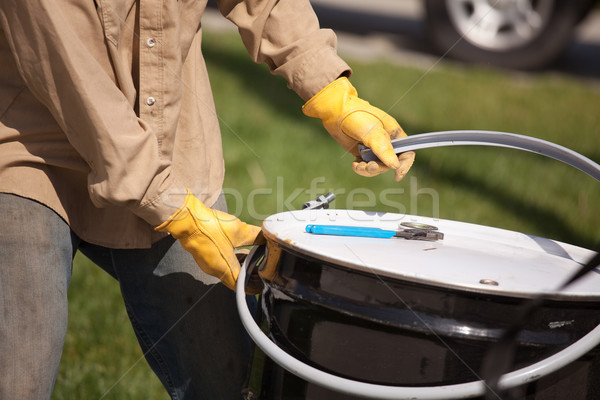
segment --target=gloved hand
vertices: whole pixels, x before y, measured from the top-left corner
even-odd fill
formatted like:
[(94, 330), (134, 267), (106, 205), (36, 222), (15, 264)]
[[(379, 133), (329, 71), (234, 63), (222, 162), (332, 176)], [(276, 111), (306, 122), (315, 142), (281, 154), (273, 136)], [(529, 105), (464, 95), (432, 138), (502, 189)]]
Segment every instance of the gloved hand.
[(240, 265), (234, 252), (234, 248), (242, 246), (250, 246), (263, 240), (260, 227), (247, 224), (230, 214), (209, 208), (188, 191), (182, 207), (165, 222), (155, 228), (157, 231), (170, 233), (174, 237), (179, 240), (184, 249), (191, 253), (199, 266), (203, 271), (218, 278), (229, 288), (235, 291), (235, 287), (240, 269)]
[[(391, 139), (407, 136), (395, 119), (383, 111), (371, 105), (366, 101), (358, 98), (356, 90), (346, 77), (341, 77), (327, 86), (309, 100), (303, 107), (303, 113), (308, 116), (320, 118), (325, 128), (336, 141), (347, 151), (356, 156), (356, 160), (352, 165), (353, 170), (360, 175), (369, 177), (377, 175), (390, 169), (394, 169), (396, 182), (401, 180), (409, 170), (414, 160), (415, 153), (411, 151), (396, 155), (391, 144)], [(361, 159), (357, 146), (359, 142), (369, 147), (382, 162), (371, 161), (367, 163)]]

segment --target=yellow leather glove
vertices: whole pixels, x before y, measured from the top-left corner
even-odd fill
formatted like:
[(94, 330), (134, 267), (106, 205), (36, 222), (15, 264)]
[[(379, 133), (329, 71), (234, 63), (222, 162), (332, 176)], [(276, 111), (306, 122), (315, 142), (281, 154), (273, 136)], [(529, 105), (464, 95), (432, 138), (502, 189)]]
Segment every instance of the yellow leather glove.
[(227, 287), (235, 291), (235, 285), (241, 268), (234, 251), (236, 247), (253, 245), (262, 238), (260, 227), (247, 224), (227, 213), (208, 208), (189, 191), (182, 207), (165, 222), (154, 229), (158, 231), (167, 232), (180, 241), (183, 248), (192, 254), (199, 267), (205, 272), (220, 279)]
[[(396, 155), (391, 144), (391, 139), (407, 136), (395, 119), (383, 111), (371, 105), (366, 101), (358, 98), (356, 90), (346, 77), (342, 77), (328, 85), (308, 101), (303, 107), (303, 113), (308, 116), (319, 118), (323, 121), (323, 125), (333, 138), (347, 151), (356, 156), (356, 160), (352, 165), (353, 170), (360, 175), (369, 177), (377, 175), (390, 169), (394, 169), (396, 182), (401, 180), (409, 170), (414, 160), (415, 153), (411, 151)], [(370, 148), (381, 162), (372, 161), (367, 163), (361, 159), (357, 146), (359, 142)]]

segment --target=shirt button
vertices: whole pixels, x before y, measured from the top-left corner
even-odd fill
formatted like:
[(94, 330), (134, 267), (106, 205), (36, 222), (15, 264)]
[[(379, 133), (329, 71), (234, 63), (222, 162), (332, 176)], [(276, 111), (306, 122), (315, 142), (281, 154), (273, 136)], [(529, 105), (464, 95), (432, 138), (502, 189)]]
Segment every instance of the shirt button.
[(149, 107), (150, 106), (154, 105), (156, 101), (154, 97), (149, 97), (146, 99), (146, 103)]
[(148, 38), (146, 42), (147, 46), (151, 48), (155, 46), (156, 42), (157, 41), (153, 38)]

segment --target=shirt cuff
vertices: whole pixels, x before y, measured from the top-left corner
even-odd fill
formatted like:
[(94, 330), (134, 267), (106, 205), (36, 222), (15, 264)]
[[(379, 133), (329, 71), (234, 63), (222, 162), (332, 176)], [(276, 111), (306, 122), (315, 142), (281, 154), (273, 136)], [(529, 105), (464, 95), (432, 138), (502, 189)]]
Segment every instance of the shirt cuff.
[(143, 203), (138, 207), (132, 210), (137, 216), (143, 219), (153, 227), (155, 227), (165, 222), (180, 209), (188, 192), (186, 186), (174, 186), (163, 192), (154, 198)]
[(294, 72), (288, 82), (289, 87), (293, 90), (305, 101), (307, 101), (329, 84), (339, 78), (341, 75), (350, 76), (352, 71), (348, 64), (338, 56), (335, 48), (328, 47), (324, 47), (302, 60), (301, 64), (294, 68)]

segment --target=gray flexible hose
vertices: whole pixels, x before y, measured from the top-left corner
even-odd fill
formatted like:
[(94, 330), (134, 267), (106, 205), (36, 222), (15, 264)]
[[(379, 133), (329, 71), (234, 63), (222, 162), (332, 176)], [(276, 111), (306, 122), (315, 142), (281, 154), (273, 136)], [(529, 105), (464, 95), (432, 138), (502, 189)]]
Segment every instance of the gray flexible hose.
[[(236, 287), (236, 301), (240, 317), (245, 328), (252, 339), (273, 361), (291, 373), (307, 381), (332, 390), (360, 397), (385, 400), (391, 399), (400, 400), (445, 400), (469, 398), (483, 395), (485, 390), (484, 381), (475, 381), (463, 384), (423, 387), (408, 387), (377, 385), (351, 380), (327, 373), (303, 363), (288, 354), (269, 339), (256, 323), (248, 308), (245, 297), (246, 270), (256, 247), (246, 259), (241, 268)], [(448, 131), (414, 135), (392, 141), (396, 153), (426, 148), (462, 145), (480, 145), (512, 148), (532, 152), (559, 160), (584, 172), (600, 182), (600, 166), (589, 159), (567, 148), (539, 139), (510, 133), (483, 131)], [(500, 380), (500, 388), (506, 389), (518, 386), (541, 378), (573, 362), (600, 344), (600, 325), (573, 344), (550, 357), (531, 365), (504, 375)], [(359, 149), (365, 161), (377, 160), (371, 150), (363, 147)]]
[[(600, 165), (578, 153), (562, 146), (540, 139), (511, 133), (490, 131), (459, 130), (455, 131), (435, 132), (418, 134), (392, 140), (392, 144), (396, 154), (408, 151), (427, 148), (464, 145), (477, 145), (512, 148), (531, 152), (555, 159), (572, 166), (600, 181)], [(361, 145), (359, 149), (362, 158), (366, 161), (378, 160), (371, 150)]]

